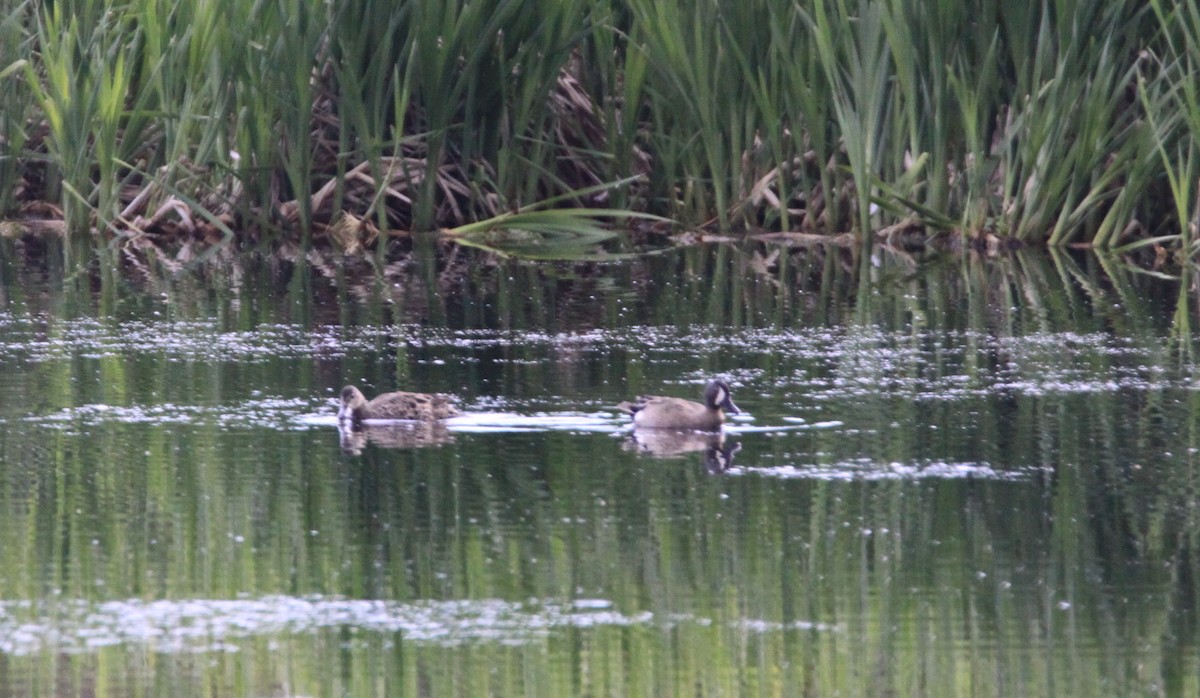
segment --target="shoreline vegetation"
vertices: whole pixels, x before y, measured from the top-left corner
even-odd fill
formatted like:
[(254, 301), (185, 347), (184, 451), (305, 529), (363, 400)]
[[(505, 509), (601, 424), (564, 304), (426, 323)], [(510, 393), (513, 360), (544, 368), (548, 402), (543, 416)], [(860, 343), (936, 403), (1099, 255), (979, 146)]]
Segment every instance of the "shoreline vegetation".
[(59, 235), (172, 254), (276, 245), (328, 245), (346, 252), (385, 247), (378, 241), (434, 231), (470, 244), (504, 229), (599, 238), (613, 225), (645, 232), (684, 230), (737, 235), (769, 234), (870, 246), (874, 241), (969, 246), (1076, 245), (1141, 255), (1157, 264), (1196, 255), (1200, 170), (1200, 10), (1192, 3), (1118, 3), (1059, 0), (1035, 4), (909, 0), (762, 0), (728, 4), (709, 0), (541, 0), (533, 4), (494, 0), (324, 3), (313, 0), (66, 0), (0, 0), (0, 235)]

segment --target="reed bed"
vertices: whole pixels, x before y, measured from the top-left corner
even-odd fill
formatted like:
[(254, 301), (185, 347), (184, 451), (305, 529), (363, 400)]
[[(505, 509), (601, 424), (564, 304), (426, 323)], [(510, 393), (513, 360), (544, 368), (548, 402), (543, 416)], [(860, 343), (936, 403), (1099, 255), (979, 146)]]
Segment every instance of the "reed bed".
[(1200, 63), (1200, 15), (1190, 3), (1065, 0), (1025, 3), (900, 0), (536, 0), (409, 0), (403, 3), (242, 0), (0, 0), (0, 218), (59, 221), (65, 234), (165, 249), (324, 241), (349, 250), (394, 236), (440, 230), (463, 234), (545, 214), (550, 224), (659, 215), (689, 228), (853, 236), (859, 241), (940, 237), (967, 243), (1087, 244), (1108, 249), (1152, 248), (1161, 257), (1195, 255), (1200, 173), (1200, 96), (1193, 77)]

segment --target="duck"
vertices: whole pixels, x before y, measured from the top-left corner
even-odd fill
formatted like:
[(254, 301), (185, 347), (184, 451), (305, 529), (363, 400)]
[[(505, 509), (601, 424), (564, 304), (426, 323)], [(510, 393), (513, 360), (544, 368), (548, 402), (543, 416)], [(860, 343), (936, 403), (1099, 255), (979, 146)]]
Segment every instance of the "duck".
[(440, 420), (461, 414), (453, 404), (454, 398), (448, 395), (397, 391), (381, 394), (368, 401), (357, 387), (348, 385), (341, 390), (341, 406), (338, 413), (339, 422), (349, 422), (357, 426), (365, 419), (427, 421)]
[(732, 400), (730, 387), (724, 380), (714, 379), (708, 383), (704, 392), (704, 404), (682, 398), (661, 396), (642, 396), (631, 402), (625, 401), (616, 406), (618, 410), (632, 415), (635, 428), (715, 431), (720, 429), (724, 421), (726, 412), (736, 414), (740, 412)]

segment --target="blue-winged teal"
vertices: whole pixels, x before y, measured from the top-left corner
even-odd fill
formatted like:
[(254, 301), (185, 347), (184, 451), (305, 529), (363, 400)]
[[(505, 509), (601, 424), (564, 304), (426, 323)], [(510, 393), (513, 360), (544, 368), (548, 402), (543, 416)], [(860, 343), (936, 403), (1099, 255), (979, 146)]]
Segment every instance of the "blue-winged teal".
[(616, 409), (632, 415), (635, 427), (686, 430), (718, 430), (724, 422), (724, 413), (740, 413), (731, 398), (730, 386), (724, 381), (717, 379), (709, 382), (705, 390), (703, 404), (682, 398), (658, 396), (642, 396), (631, 402), (622, 402)]
[(426, 421), (443, 419), (461, 414), (452, 404), (453, 398), (447, 395), (406, 392), (393, 392), (381, 394), (368, 402), (360, 391), (355, 386), (346, 386), (341, 392), (341, 407), (338, 413), (339, 421), (349, 421), (357, 425), (365, 419)]

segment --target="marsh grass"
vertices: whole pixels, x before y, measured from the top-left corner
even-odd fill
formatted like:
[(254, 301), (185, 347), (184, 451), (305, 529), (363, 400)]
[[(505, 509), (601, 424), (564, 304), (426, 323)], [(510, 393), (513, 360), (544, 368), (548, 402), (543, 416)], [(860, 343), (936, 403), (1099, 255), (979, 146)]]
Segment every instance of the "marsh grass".
[[(1169, 187), (1175, 229), (1165, 236), (1177, 236), (1187, 256), (1196, 254), (1200, 213), (1200, 154), (1196, 139), (1200, 132), (1200, 87), (1196, 84), (1195, 75), (1200, 66), (1200, 9), (1189, 3), (1167, 5), (1159, 0), (1149, 2), (1162, 33), (1164, 49), (1158, 63), (1147, 65), (1147, 73), (1139, 82), (1139, 95), (1154, 133), (1153, 142)], [(1164, 77), (1155, 80), (1156, 74)]]
[(0, 18), (0, 86), (5, 92), (4, 108), (0, 110), (0, 218), (11, 214), (15, 207), (15, 196), (22, 179), (22, 168), (19, 154), (25, 151), (29, 133), (26, 125), (33, 117), (32, 97), (24, 83), (16, 78), (25, 67), (24, 57), (29, 49), (22, 44), (28, 40), (22, 29), (22, 20), (31, 11), (29, 3), (19, 3), (10, 8), (6, 14)]
[(127, 54), (132, 48), (133, 37), (124, 32), (115, 18), (96, 2), (83, 0), (77, 3), (56, 4), (37, 15), (36, 35), (41, 59), (37, 66), (29, 62), (24, 63), (27, 82), (48, 126), (47, 150), (57, 164), (64, 217), (68, 230), (76, 235), (87, 232), (93, 224), (93, 211), (102, 226), (113, 220), (118, 182), (113, 160), (125, 140), (120, 121), (131, 75)]
[[(532, 4), (505, 0), (321, 3), (314, 0), (135, 0), (131, 2), (0, 0), (0, 208), (32, 217), (38, 202), (59, 206), (71, 232), (166, 246), (227, 240), (221, 225), (236, 230), (240, 242), (322, 241), (352, 222), (366, 240), (459, 227), (536, 209), (550, 226), (554, 208), (612, 209), (619, 217), (637, 211), (709, 230), (853, 233), (861, 245), (902, 230), (1039, 244), (1194, 251), (1200, 101), (1191, 77), (1200, 63), (1200, 20), (1194, 7), (1157, 2), (1145, 5), (1073, 0), (1034, 3), (825, 0), (754, 0), (733, 5), (702, 0), (544, 0)], [(642, 175), (633, 187), (604, 186)]]

